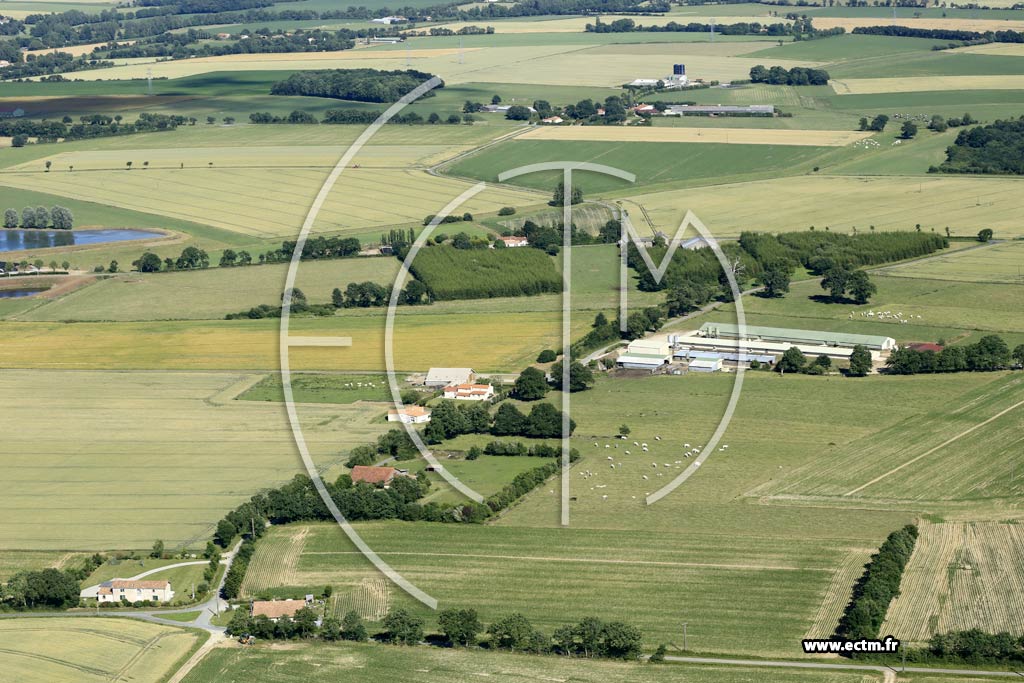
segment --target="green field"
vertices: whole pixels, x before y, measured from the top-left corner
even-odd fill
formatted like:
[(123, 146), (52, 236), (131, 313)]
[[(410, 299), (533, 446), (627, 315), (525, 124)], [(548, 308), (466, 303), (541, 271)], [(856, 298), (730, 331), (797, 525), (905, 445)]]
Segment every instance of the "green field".
[[(954, 236), (973, 236), (983, 227), (992, 227), (997, 237), (1012, 238), (1024, 235), (1016, 215), (1015, 196), (1024, 185), (1020, 179), (943, 176), (921, 176), (904, 179), (865, 176), (849, 177), (809, 175), (791, 178), (709, 186), (696, 191), (690, 189), (631, 195), (631, 200), (645, 207), (657, 227), (671, 234), (678, 226), (687, 209), (692, 209), (716, 236), (735, 236), (744, 230), (778, 231), (805, 230), (811, 227), (849, 232), (855, 227), (866, 232), (872, 224), (879, 230), (913, 230), (918, 223), (925, 230), (941, 233), (949, 225)], [(809, 201), (815, 197), (827, 197), (828, 201)], [(637, 217), (638, 228), (648, 228)]]
[[(513, 140), (460, 160), (446, 170), (453, 174), (494, 182), (500, 172), (532, 163), (551, 161), (583, 161), (608, 165), (636, 174), (638, 186), (676, 181), (708, 182), (712, 180), (758, 178), (809, 171), (817, 160), (831, 150), (827, 148), (811, 147), (703, 143), (607, 142), (578, 142)], [(576, 180), (587, 195), (613, 190), (624, 191), (634, 186), (622, 180), (593, 173), (578, 173)], [(557, 172), (545, 172), (517, 178), (514, 183), (550, 192), (558, 180)]]
[(36, 618), (32, 619), (0, 619), (3, 647), (0, 651), (0, 669), (8, 680), (29, 683), (97, 683), (127, 678), (142, 683), (162, 683), (205, 639), (205, 634), (128, 619), (94, 618)]
[[(269, 264), (265, 265), (231, 268), (213, 268), (197, 272), (176, 272), (149, 274), (131, 273), (103, 280), (59, 298), (38, 300), (31, 310), (20, 312), (14, 319), (25, 321), (105, 321), (222, 320), (226, 314), (240, 312), (261, 304), (275, 304), (281, 300), (288, 264)], [(328, 303), (334, 288), (344, 289), (349, 282), (372, 281), (389, 286), (401, 265), (394, 258), (361, 258), (302, 262), (296, 283), (312, 303)], [(138, 248), (136, 259), (145, 250)]]
[[(616, 683), (686, 681), (690, 683), (752, 683), (765, 680), (766, 670), (746, 667), (716, 667), (666, 664), (659, 666), (478, 651), (431, 648), (397, 648), (367, 644), (343, 644), (327, 645), (302, 643), (284, 651), (271, 645), (244, 649), (221, 648), (213, 651), (185, 679), (185, 683), (210, 683), (214, 681), (258, 679), (267, 683), (288, 683), (332, 681), (341, 677), (353, 683), (368, 683), (400, 677), (420, 683), (465, 683), (486, 678), (514, 679), (527, 681), (556, 679), (584, 683)], [(881, 683), (883, 675), (791, 669), (771, 669), (771, 680), (780, 683)], [(959, 679), (901, 674), (900, 678), (915, 683), (951, 683)]]
[(74, 553), (67, 553), (56, 551), (10, 550), (0, 551), (0, 581), (5, 581), (16, 573), (23, 571), (34, 571), (50, 567), (58, 567), (63, 568), (72, 566), (84, 559), (85, 555)]
[[(349, 404), (361, 401), (390, 402), (392, 399), (386, 375), (363, 375), (349, 374), (335, 375), (313, 374), (297, 374), (290, 378), (294, 397), (296, 403), (316, 403)], [(238, 400), (273, 402), (283, 402), (284, 398), (281, 377), (278, 373), (266, 376), (259, 382), (238, 396)], [(401, 387), (402, 378), (398, 378)]]
[(998, 243), (960, 253), (952, 253), (933, 259), (882, 268), (878, 271), (888, 276), (963, 282), (996, 283), (1015, 285), (1024, 284), (1022, 277), (1022, 269), (1024, 262), (1024, 242), (1014, 242)]
[[(63, 372), (40, 373), (6, 370), (0, 383), (6, 391), (33, 385), (35, 390), (10, 403), (2, 418), (11, 453), (5, 459), (5, 480), (16, 489), (3, 498), (0, 526), (0, 549), (147, 549), (160, 538), (169, 549), (204, 546), (217, 519), (259, 489), (288, 480), (302, 469), (282, 405), (230, 400), (261, 377), (239, 373), (149, 372), (131, 373)], [(317, 463), (326, 470), (343, 460), (350, 447), (373, 440), (386, 426), (370, 423), (382, 412), (373, 406), (305, 406), (301, 417), (307, 441)], [(131, 478), (132, 484), (105, 474), (112, 466)], [(52, 414), (62, 414), (61, 430), (53, 430)]]

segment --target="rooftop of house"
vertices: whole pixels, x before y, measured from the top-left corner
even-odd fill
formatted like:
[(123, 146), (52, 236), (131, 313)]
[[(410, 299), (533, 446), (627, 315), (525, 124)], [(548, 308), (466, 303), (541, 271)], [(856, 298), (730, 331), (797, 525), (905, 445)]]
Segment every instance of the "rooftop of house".
[(364, 482), (374, 484), (381, 483), (385, 483), (393, 479), (397, 472), (396, 468), (390, 467), (383, 467), (358, 465), (352, 468), (350, 475), (353, 482)]

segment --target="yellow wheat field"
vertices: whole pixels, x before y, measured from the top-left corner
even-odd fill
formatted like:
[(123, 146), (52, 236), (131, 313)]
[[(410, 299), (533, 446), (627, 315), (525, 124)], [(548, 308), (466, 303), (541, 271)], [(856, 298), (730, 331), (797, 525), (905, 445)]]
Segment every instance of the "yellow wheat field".
[(836, 93), (842, 95), (876, 94), (906, 92), (984, 90), (1024, 90), (1024, 75), (988, 75), (986, 76), (935, 76), (831, 80), (830, 84)]
[(137, 683), (156, 683), (166, 680), (173, 668), (203, 636), (195, 632), (130, 619), (61, 617), (0, 620), (0, 680), (22, 683), (105, 683), (111, 681), (133, 681)]
[[(478, 21), (452, 22), (441, 26), (456, 31), (469, 26), (492, 26), (497, 34), (563, 33), (579, 33), (584, 31), (587, 24), (595, 24), (594, 17), (575, 17), (533, 21), (489, 21), (485, 19)], [(612, 19), (617, 20), (627, 18), (646, 26), (660, 26), (670, 22), (687, 23), (691, 21), (703, 21), (698, 18), (681, 17), (677, 15), (659, 16), (627, 15), (616, 15), (611, 18), (602, 18), (603, 23), (609, 23)], [(726, 23), (754, 22), (766, 23), (766, 16), (757, 17), (752, 15), (747, 17), (729, 16)], [(789, 23), (785, 18), (773, 18), (772, 22)]]
[(849, 32), (858, 27), (877, 26), (906, 26), (911, 28), (961, 30), (983, 32), (989, 31), (1010, 30), (1021, 31), (1024, 27), (1024, 20), (967, 19), (957, 18), (897, 18), (859, 17), (823, 17), (815, 16), (813, 20), (815, 27), (819, 29), (828, 29), (840, 27)]
[(520, 140), (528, 139), (572, 141), (709, 143), (820, 146), (843, 146), (870, 136), (868, 132), (819, 130), (814, 131), (777, 129), (713, 128), (692, 128), (601, 126), (552, 126), (537, 128), (516, 138)]
[(990, 632), (1006, 631), (1018, 636), (1024, 633), (1024, 526), (991, 522), (922, 524), (914, 552), (904, 574), (899, 595), (890, 606), (882, 632), (906, 641), (923, 642), (936, 633), (977, 628)]
[(1024, 56), (1024, 44), (1018, 43), (988, 43), (986, 44), (970, 46), (962, 48), (958, 48), (951, 52), (959, 54), (963, 53), (992, 55), (1009, 56)]

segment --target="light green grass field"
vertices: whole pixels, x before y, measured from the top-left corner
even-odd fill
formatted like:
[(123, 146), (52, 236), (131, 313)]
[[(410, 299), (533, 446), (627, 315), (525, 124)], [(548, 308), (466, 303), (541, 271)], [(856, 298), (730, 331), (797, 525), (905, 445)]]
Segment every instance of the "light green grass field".
[(885, 177), (801, 177), (720, 185), (631, 196), (646, 208), (656, 225), (665, 232), (674, 233), (687, 209), (692, 209), (716, 236), (734, 236), (745, 230), (781, 231), (829, 228), (848, 233), (854, 227), (866, 232), (872, 224), (879, 230), (913, 230), (918, 222), (926, 230), (942, 233), (947, 225), (956, 236), (973, 235), (984, 226), (992, 228), (998, 237), (1010, 238), (1024, 235), (1016, 216), (1016, 197), (1024, 182), (1015, 178), (988, 178), (945, 176), (924, 176), (901, 180)]
[(50, 567), (67, 568), (81, 561), (85, 556), (78, 553), (68, 553), (57, 551), (6, 550), (0, 553), (0, 581), (7, 581), (13, 574), (23, 571), (35, 571)]
[(1024, 242), (1013, 241), (949, 254), (932, 259), (882, 268), (878, 271), (886, 276), (942, 280), (961, 282), (1001, 283), (1016, 285), (1024, 284), (1021, 273), (1024, 266)]
[[(828, 148), (775, 145), (757, 145), (702, 143), (617, 142), (532, 140), (513, 140), (462, 159), (447, 169), (453, 174), (494, 182), (500, 172), (527, 164), (548, 161), (584, 161), (608, 165), (637, 174), (637, 186), (681, 180), (697, 182), (707, 182), (749, 178), (768, 177), (810, 171), (816, 161), (828, 152)], [(587, 195), (611, 190), (626, 191), (632, 186), (624, 180), (592, 173), (578, 173), (574, 179)], [(557, 172), (543, 172), (517, 178), (514, 183), (542, 190), (550, 190), (558, 181)]]
[(195, 632), (128, 619), (105, 618), (66, 618), (0, 619), (0, 633), (3, 637), (3, 648), (0, 652), (0, 669), (8, 680), (30, 683), (96, 683), (125, 678), (144, 683), (161, 683), (206, 637)]
[[(1019, 288), (1009, 285), (875, 276), (871, 278), (879, 292), (865, 305), (825, 303), (811, 298), (825, 294), (817, 278), (793, 284), (788, 295), (780, 299), (748, 298), (744, 300), (749, 325), (780, 325), (805, 329), (823, 329), (889, 336), (902, 343), (914, 341), (938, 341), (941, 337), (950, 342), (966, 339), (976, 340), (982, 334), (1002, 334), (1011, 342), (1024, 333), (1024, 322), (1019, 314), (1021, 295)], [(908, 324), (865, 314), (871, 312), (902, 313)], [(710, 319), (735, 320), (730, 306), (709, 315)], [(688, 321), (684, 327), (699, 326), (700, 321)], [(769, 318), (777, 322), (758, 322)]]
[[(259, 379), (259, 375), (220, 373), (111, 373), (77, 372), (30, 373), (7, 370), (0, 382), (6, 391), (17, 393), (22, 387), (33, 387), (3, 412), (0, 421), (9, 438), (10, 454), (5, 460), (5, 479), (13, 489), (1, 503), (0, 548), (39, 549), (149, 549), (157, 538), (164, 540), (168, 548), (204, 545), (217, 519), (261, 488), (288, 480), (302, 469), (282, 405), (230, 400), (239, 392)], [(373, 440), (386, 427), (369, 422), (381, 413), (376, 407), (331, 405), (304, 407), (301, 419), (310, 448), (320, 466), (331, 467), (353, 446)], [(52, 416), (60, 414), (61, 429), (55, 430)], [(108, 476), (113, 468), (121, 475)]]
[[(15, 316), (18, 321), (131, 321), (184, 319), (203, 320), (222, 320), (226, 314), (239, 312), (261, 304), (277, 304), (284, 289), (287, 264), (268, 264), (256, 266), (229, 268), (213, 268), (197, 272), (177, 272), (152, 274), (130, 273), (103, 280), (59, 298), (38, 301), (35, 307)], [(328, 303), (334, 288), (344, 289), (349, 282), (373, 281), (386, 286), (392, 283), (400, 265), (395, 258), (361, 258), (302, 262), (296, 284), (313, 303)]]
[(1021, 454), (1024, 441), (1024, 377), (1016, 373), (1008, 376), (997, 376), (988, 384), (951, 401), (941, 409), (921, 413), (852, 443), (771, 483), (752, 492), (753, 496), (770, 495), (785, 499), (813, 500), (818, 504), (830, 499), (839, 504), (853, 503), (854, 499), (884, 501), (983, 500), (990, 504), (1014, 504), (1024, 491), (1024, 481), (1012, 474), (1024, 464)]
[[(651, 666), (595, 660), (587, 660), (433, 648), (398, 648), (366, 644), (299, 644), (285, 652), (271, 645), (244, 649), (218, 649), (206, 657), (185, 679), (185, 683), (209, 683), (213, 681), (259, 678), (267, 683), (288, 683), (332, 681), (342, 676), (353, 683), (367, 683), (400, 677), (407, 679), (412, 671), (417, 683), (465, 683), (490, 678), (526, 680), (570, 680), (582, 683), (618, 683), (684, 681), (691, 683), (752, 683), (765, 680), (765, 670), (742, 667), (723, 668), (673, 665)], [(771, 680), (782, 683), (879, 683), (883, 677), (853, 673), (772, 669)], [(949, 683), (952, 679), (929, 678), (930, 683)], [(925, 682), (915, 676), (906, 680)]]

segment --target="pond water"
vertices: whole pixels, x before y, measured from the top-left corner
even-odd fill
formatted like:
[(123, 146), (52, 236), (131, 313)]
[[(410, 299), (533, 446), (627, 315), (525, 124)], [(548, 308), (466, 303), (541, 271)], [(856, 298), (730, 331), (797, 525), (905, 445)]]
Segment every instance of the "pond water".
[(9, 289), (0, 289), (0, 299), (28, 297), (47, 290), (48, 288), (42, 288)]
[(0, 252), (5, 252), (54, 247), (59, 247), (134, 240), (149, 239), (160, 237), (160, 233), (138, 230), (126, 229), (70, 230), (1, 229), (0, 234)]

